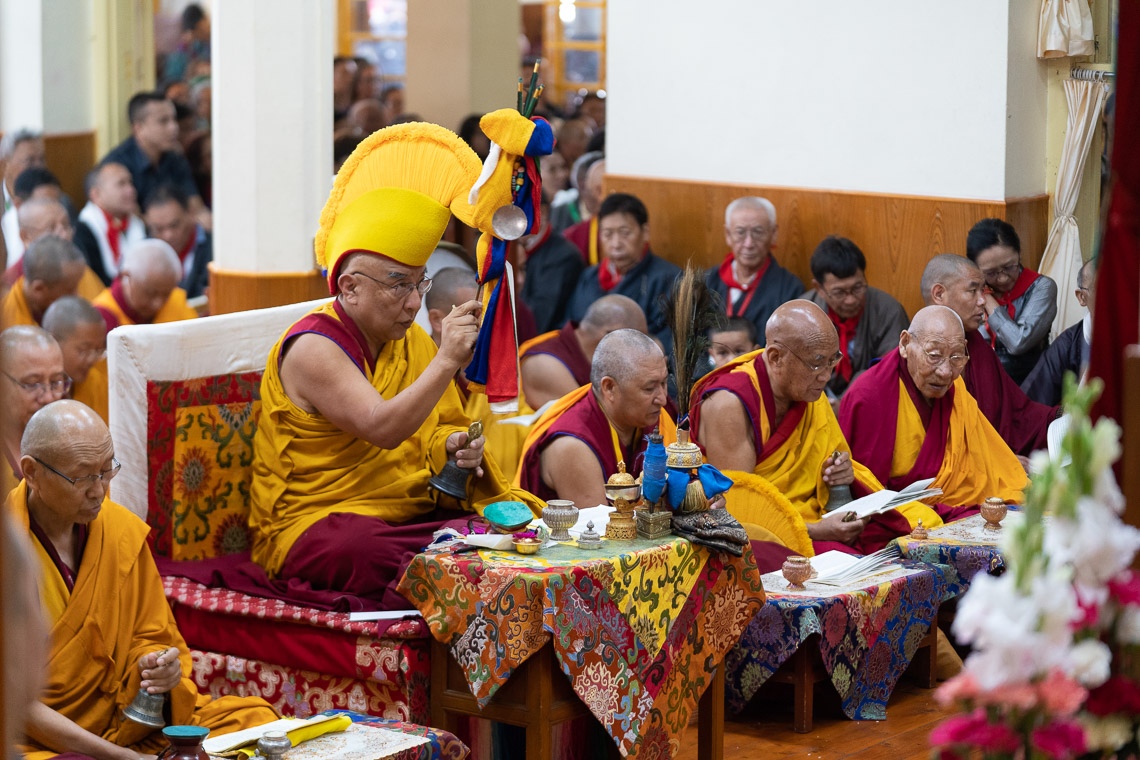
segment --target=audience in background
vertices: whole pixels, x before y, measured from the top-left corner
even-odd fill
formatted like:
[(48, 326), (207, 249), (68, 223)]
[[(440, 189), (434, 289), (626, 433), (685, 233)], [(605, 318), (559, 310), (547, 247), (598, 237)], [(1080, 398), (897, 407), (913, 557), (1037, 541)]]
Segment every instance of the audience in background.
[(151, 236), (168, 244), (176, 253), (181, 265), (181, 274), (178, 284), (188, 298), (196, 298), (204, 293), (209, 284), (209, 264), (213, 259), (212, 235), (198, 222), (190, 212), (188, 200), (179, 187), (172, 185), (159, 185), (144, 201), (144, 217)]
[(118, 273), (123, 250), (146, 237), (145, 224), (136, 214), (137, 197), (130, 173), (122, 164), (107, 162), (96, 167), (88, 173), (85, 184), (87, 202), (80, 212), (73, 241), (83, 252), (88, 265), (105, 285), (109, 285)]
[(767, 199), (756, 197), (742, 197), (731, 202), (725, 210), (725, 238), (729, 251), (722, 263), (706, 271), (706, 284), (719, 295), (728, 317), (745, 317), (754, 323), (758, 336), (764, 336), (767, 320), (778, 306), (799, 296), (804, 290), (800, 280), (776, 261), (771, 249), (777, 237), (778, 229), (775, 206)]
[(714, 328), (709, 331), (709, 360), (712, 366), (705, 369), (716, 369), (741, 356), (756, 350), (760, 348), (754, 324), (750, 321), (741, 317), (728, 318), (723, 327)]
[(906, 311), (898, 301), (885, 292), (868, 285), (866, 277), (866, 258), (856, 244), (847, 238), (830, 235), (817, 246), (811, 257), (812, 289), (802, 297), (815, 303), (825, 310), (837, 331), (843, 356), (827, 386), (827, 392), (832, 399), (839, 399), (853, 380), (876, 360), (898, 346), (899, 335), (909, 325)]
[(537, 332), (543, 333), (557, 328), (565, 322), (565, 313), (581, 272), (585, 265), (581, 255), (576, 247), (552, 229), (548, 207), (544, 205), (542, 209), (540, 227), (534, 234), (525, 236), (518, 241), (520, 260), (516, 271), (521, 284), (519, 295), (534, 315)]
[(1049, 406), (1059, 405), (1062, 400), (1063, 376), (1070, 371), (1083, 382), (1089, 361), (1092, 335), (1096, 277), (1096, 259), (1085, 262), (1078, 272), (1076, 297), (1081, 306), (1087, 309), (1086, 315), (1079, 321), (1065, 330), (1051, 343), (1020, 387), (1031, 400)]
[(122, 260), (118, 277), (91, 302), (103, 315), (109, 331), (121, 325), (162, 323), (194, 318), (198, 315), (187, 303), (186, 292), (177, 285), (182, 277), (182, 266), (177, 254), (169, 244), (160, 239), (148, 238), (126, 249)]
[(986, 320), (980, 329), (980, 334), (990, 342), (1003, 366), (1016, 383), (1020, 384), (1033, 369), (1048, 343), (1048, 335), (1057, 311), (1057, 285), (1052, 279), (1022, 266), (1020, 259), (1020, 241), (1013, 226), (1001, 219), (989, 218), (977, 222), (968, 233), (966, 245), (967, 257), (977, 265), (986, 281), (983, 292)]
[(13, 284), (4, 301), (0, 321), (0, 330), (17, 325), (41, 325), (45, 311), (55, 300), (68, 295), (75, 295), (87, 268), (82, 252), (67, 239), (51, 235), (38, 238), (30, 244), (22, 261), (23, 273)]
[(46, 311), (43, 320), (43, 328), (55, 338), (62, 352), (65, 373), (73, 380), (69, 397), (79, 401), (96, 411), (105, 423), (109, 421), (108, 404), (108, 381), (106, 355), (106, 324), (101, 313), (86, 300), (77, 296), (65, 296), (55, 301)]
[(567, 211), (573, 219), (576, 215), (579, 220), (562, 231), (563, 236), (579, 249), (587, 265), (594, 265), (599, 262), (601, 254), (601, 245), (598, 212), (603, 196), (603, 186), (606, 164), (604, 156), (590, 162), (584, 174), (584, 181), (579, 184), (577, 203), (566, 205)]

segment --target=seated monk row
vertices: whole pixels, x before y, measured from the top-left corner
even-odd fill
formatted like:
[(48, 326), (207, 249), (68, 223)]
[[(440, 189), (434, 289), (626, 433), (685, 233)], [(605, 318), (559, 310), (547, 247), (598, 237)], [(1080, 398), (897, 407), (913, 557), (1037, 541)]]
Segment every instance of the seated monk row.
[(520, 345), (520, 372), (522, 388), (528, 404), (534, 409), (538, 409), (548, 402), (559, 398), (590, 382), (591, 360), (597, 345), (607, 334), (620, 329), (634, 329), (646, 334), (648, 330), (645, 314), (635, 301), (623, 295), (612, 294), (601, 297), (590, 305), (580, 323), (568, 322), (560, 329), (542, 334)]
[(638, 330), (621, 328), (602, 338), (593, 354), (590, 383), (564, 396), (543, 414), (529, 434), (523, 448), (522, 460), (515, 484), (544, 500), (569, 499), (582, 508), (607, 504), (604, 486), (608, 478), (619, 471), (618, 464), (624, 462), (628, 472), (635, 477), (641, 474), (648, 433), (658, 430), (667, 444), (676, 440), (676, 428), (665, 407), (668, 372), (663, 352), (654, 340)]
[(56, 299), (69, 295), (75, 295), (87, 267), (81, 251), (68, 241), (60, 237), (50, 235), (37, 239), (29, 246), (22, 260), (24, 274), (18, 278), (4, 299), (0, 321), (0, 329), (20, 325), (39, 326), (47, 309)]
[(109, 422), (108, 377), (106, 354), (106, 325), (102, 314), (86, 300), (78, 296), (66, 296), (55, 301), (45, 312), (43, 326), (56, 340), (62, 352), (64, 371), (73, 380), (70, 397), (91, 407), (105, 422)]
[(48, 332), (36, 326), (18, 325), (0, 332), (0, 371), (4, 376), (0, 381), (6, 386), (0, 396), (0, 444), (3, 448), (4, 462), (0, 466), (0, 496), (6, 496), (19, 482), (23, 476), (20, 464), (20, 443), (26, 426), (32, 415), (51, 402), (64, 398), (73, 386), (65, 371), (62, 352), (58, 343)]
[(162, 240), (148, 238), (128, 247), (122, 257), (118, 276), (93, 301), (93, 305), (103, 314), (108, 331), (122, 325), (163, 323), (197, 318), (197, 312), (188, 305), (186, 293), (178, 284), (182, 277), (182, 265), (175, 250)]
[(971, 360), (962, 321), (954, 311), (944, 306), (929, 306), (919, 311), (901, 337), (898, 347), (856, 380), (840, 403), (839, 424), (852, 447), (854, 456), (890, 489), (898, 490), (917, 480), (932, 478), (943, 493), (939, 500), (946, 506), (972, 506), (992, 496), (1019, 503), (1028, 478), (1019, 460), (982, 413), (960, 375)]
[(44, 406), (28, 421), (21, 444), (21, 465), (25, 480), (7, 496), (5, 509), (30, 538), (38, 565), (41, 606), (50, 632), (46, 685), (27, 714), (25, 758), (42, 760), (68, 751), (96, 758), (131, 760), (150, 756), (168, 744), (159, 730), (124, 718), (123, 710), (141, 689), (166, 698), (167, 720), (173, 724), (205, 726), (217, 735), (274, 721), (277, 715), (262, 698), (228, 696), (215, 700), (199, 692), (190, 677), (191, 655), (176, 625), (147, 541), (149, 526), (128, 510), (108, 499), (108, 485), (119, 469), (108, 428), (91, 409), (75, 401), (63, 400)]

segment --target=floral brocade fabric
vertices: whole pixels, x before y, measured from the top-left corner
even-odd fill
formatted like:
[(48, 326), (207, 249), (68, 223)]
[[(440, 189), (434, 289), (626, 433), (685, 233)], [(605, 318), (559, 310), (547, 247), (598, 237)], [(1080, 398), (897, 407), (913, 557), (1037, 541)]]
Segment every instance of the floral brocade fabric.
[(261, 371), (169, 382), (148, 382), (148, 463), (151, 473), (147, 521), (152, 527), (153, 548), (158, 555), (177, 560), (202, 559), (247, 551), (250, 541), (248, 526), (250, 470), (253, 456), (252, 443), (258, 417)]
[[(751, 621), (737, 645), (725, 658), (727, 703), (731, 712), (739, 712), (762, 686), (802, 645), (818, 646), (823, 664), (840, 698), (845, 715), (856, 720), (883, 720), (889, 696), (935, 621), (942, 602), (962, 592), (952, 568), (907, 562), (905, 568), (889, 571), (860, 588), (832, 589), (808, 582), (808, 592), (786, 592), (787, 584), (779, 572), (763, 576), (770, 595), (764, 609)], [(813, 634), (818, 634), (818, 644), (806, 643)]]
[(575, 691), (627, 757), (665, 758), (674, 756), (701, 694), (711, 681), (713, 671), (764, 603), (764, 591), (750, 549), (738, 558), (696, 547), (683, 539), (608, 543), (595, 555), (570, 546), (552, 547), (536, 558), (500, 552), (454, 554), (446, 550), (422, 553), (412, 561), (399, 589), (421, 611), (436, 638), (449, 645), (453, 657), (465, 673), (473, 695), (485, 707), (515, 669), (548, 643)]

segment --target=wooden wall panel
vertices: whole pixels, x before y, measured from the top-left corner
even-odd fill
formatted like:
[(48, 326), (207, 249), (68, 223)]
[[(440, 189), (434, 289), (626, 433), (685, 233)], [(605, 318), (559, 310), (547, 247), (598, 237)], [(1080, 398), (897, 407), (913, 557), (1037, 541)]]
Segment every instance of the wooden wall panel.
[(211, 314), (222, 314), (254, 309), (266, 308), (322, 298), (329, 295), (327, 282), (318, 271), (289, 273), (246, 272), (223, 270), (210, 264), (209, 310)]
[(1027, 266), (1036, 266), (1042, 257), (1047, 231), (1048, 195), (1000, 202), (737, 185), (606, 175), (605, 192), (629, 192), (644, 200), (650, 213), (651, 244), (655, 252), (682, 266), (690, 257), (695, 264), (706, 267), (719, 263), (727, 250), (723, 232), (724, 208), (736, 197), (756, 194), (770, 199), (777, 208), (779, 232), (774, 251), (777, 259), (810, 286), (809, 258), (816, 245), (830, 233), (845, 236), (856, 242), (868, 257), (868, 280), (874, 285), (893, 294), (912, 315), (922, 304), (918, 283), (925, 264), (935, 254), (950, 252), (964, 255), (966, 233), (977, 220), (991, 216), (1006, 219), (1016, 227), (1022, 240), (1023, 259)]
[(95, 154), (95, 131), (86, 131), (73, 133), (45, 134), (44, 139), (47, 167), (59, 178), (63, 190), (73, 201), (77, 212), (88, 202), (84, 190), (84, 182), (86, 175), (95, 164), (97, 158)]

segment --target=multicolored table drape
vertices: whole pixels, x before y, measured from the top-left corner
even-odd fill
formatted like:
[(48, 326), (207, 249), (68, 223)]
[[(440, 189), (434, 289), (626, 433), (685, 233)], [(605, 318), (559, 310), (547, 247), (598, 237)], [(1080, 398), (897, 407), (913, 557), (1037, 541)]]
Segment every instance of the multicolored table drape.
[(568, 545), (546, 548), (537, 557), (491, 551), (455, 554), (447, 550), (423, 552), (412, 561), (399, 589), (420, 610), (436, 638), (447, 645), (466, 675), (473, 694), (484, 707), (517, 667), (549, 641), (574, 690), (627, 757), (671, 757), (714, 670), (765, 601), (759, 572), (749, 550), (740, 558), (714, 553), (678, 537), (659, 541), (605, 542), (600, 550), (587, 552)]
[(762, 576), (769, 599), (759, 614), (751, 621), (737, 645), (725, 658), (728, 707), (734, 712), (740, 711), (761, 687), (812, 634), (818, 634), (821, 659), (840, 698), (845, 715), (853, 719), (884, 720), (886, 704), (895, 685), (935, 621), (940, 603), (962, 592), (952, 570), (944, 566), (929, 566), (907, 561), (903, 567), (876, 576), (870, 585), (835, 588), (809, 582), (804, 592), (791, 591), (779, 571)]
[[(975, 575), (989, 570), (993, 561), (1000, 558), (998, 543), (1002, 531), (993, 532), (985, 529), (985, 521), (979, 514), (930, 530), (927, 539), (918, 540), (908, 537), (896, 539), (904, 557), (922, 562), (950, 566), (956, 574), (955, 582), (967, 588)], [(1021, 512), (1011, 510), (1003, 522), (1003, 526), (1022, 518)]]

